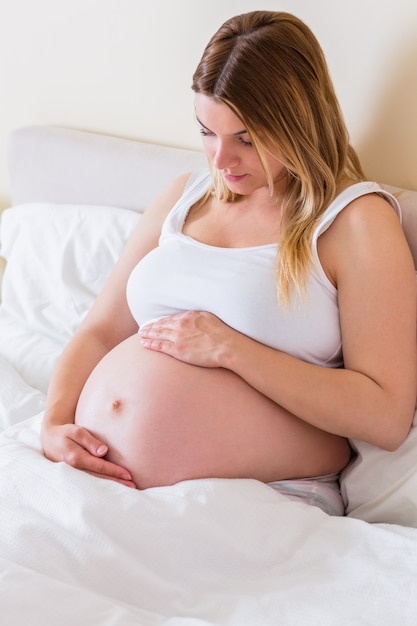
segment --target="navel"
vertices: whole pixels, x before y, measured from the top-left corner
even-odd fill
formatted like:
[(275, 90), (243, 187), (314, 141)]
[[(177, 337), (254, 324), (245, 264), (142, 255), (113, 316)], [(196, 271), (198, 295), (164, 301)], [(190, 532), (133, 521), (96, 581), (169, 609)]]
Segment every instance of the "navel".
[(112, 403), (112, 411), (116, 413), (118, 413), (122, 410), (123, 406), (123, 402), (119, 399), (115, 399)]

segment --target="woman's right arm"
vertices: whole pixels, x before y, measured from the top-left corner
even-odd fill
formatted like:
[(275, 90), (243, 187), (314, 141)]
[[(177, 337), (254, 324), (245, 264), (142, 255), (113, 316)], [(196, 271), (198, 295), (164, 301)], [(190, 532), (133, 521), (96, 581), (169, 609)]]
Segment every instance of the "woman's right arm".
[(45, 456), (54, 461), (63, 461), (77, 468), (133, 486), (130, 475), (125, 469), (106, 460), (107, 447), (87, 430), (74, 423), (75, 411), (79, 397), (85, 383), (93, 369), (108, 352), (122, 341), (136, 332), (138, 327), (130, 312), (126, 299), (126, 287), (128, 278), (132, 270), (144, 255), (157, 246), (162, 224), (167, 214), (183, 192), (188, 175), (183, 175), (175, 180), (163, 191), (142, 216), (113, 271), (91, 309), (58, 360), (48, 391), (47, 400), (41, 435), (41, 441)]

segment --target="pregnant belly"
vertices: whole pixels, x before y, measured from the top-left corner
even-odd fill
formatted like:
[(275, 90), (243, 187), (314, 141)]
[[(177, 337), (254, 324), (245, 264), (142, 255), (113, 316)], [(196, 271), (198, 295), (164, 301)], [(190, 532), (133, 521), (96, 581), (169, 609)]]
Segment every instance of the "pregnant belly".
[(141, 345), (138, 336), (134, 335), (123, 342), (104, 357), (90, 375), (79, 398), (75, 419), (76, 423), (87, 428), (109, 446), (108, 459), (129, 469), (138, 488), (167, 485), (186, 479), (212, 477), (248, 477), (268, 482), (273, 480), (318, 475), (339, 470), (348, 462), (349, 448), (343, 439), (319, 431), (290, 415), (284, 410), (249, 386), (239, 377), (227, 370), (202, 368), (183, 363), (167, 355), (147, 350)]

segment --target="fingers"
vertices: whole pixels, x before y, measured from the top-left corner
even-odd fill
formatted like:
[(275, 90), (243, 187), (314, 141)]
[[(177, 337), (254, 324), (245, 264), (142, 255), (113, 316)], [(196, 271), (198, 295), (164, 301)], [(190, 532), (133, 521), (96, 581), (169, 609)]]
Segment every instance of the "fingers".
[(175, 345), (176, 334), (175, 329), (174, 320), (163, 318), (163, 321), (159, 321), (154, 323), (150, 323), (140, 328), (139, 333), (141, 344), (156, 351), (162, 351), (169, 352)]
[(53, 448), (60, 453), (46, 453), (47, 457), (55, 461), (63, 461), (73, 467), (90, 473), (99, 476), (136, 488), (136, 486), (129, 471), (125, 468), (109, 461), (103, 458), (108, 451), (108, 446), (94, 436), (85, 428), (72, 424), (66, 424), (66, 425), (54, 427), (53, 432), (49, 432), (49, 448)]
[(139, 331), (141, 344), (146, 348), (155, 351), (165, 353), (180, 360), (197, 366), (208, 367), (217, 367), (222, 366), (222, 357), (224, 342), (225, 329), (232, 330), (213, 314), (205, 311), (186, 311), (161, 318), (155, 322), (151, 322), (141, 327)]
[(201, 335), (202, 331), (197, 328), (196, 321), (198, 317), (205, 314), (197, 311), (185, 311), (187, 312), (177, 313), (169, 316), (165, 316), (153, 322), (148, 323), (141, 327), (139, 331), (140, 340), (143, 345), (158, 351), (163, 351), (169, 353), (180, 352), (184, 343), (189, 341), (197, 335)]
[(93, 476), (106, 480), (109, 480), (123, 485), (133, 489), (138, 489), (138, 486), (131, 480), (124, 480), (120, 478), (117, 478), (113, 476), (108, 476), (104, 474), (92, 472), (91, 471), (89, 472), (85, 472)]
[(86, 471), (95, 475), (100, 476), (120, 482), (127, 483), (134, 485), (130, 472), (123, 467), (101, 458), (93, 456), (86, 450), (78, 446), (73, 446), (67, 453), (65, 457), (65, 462), (73, 467)]

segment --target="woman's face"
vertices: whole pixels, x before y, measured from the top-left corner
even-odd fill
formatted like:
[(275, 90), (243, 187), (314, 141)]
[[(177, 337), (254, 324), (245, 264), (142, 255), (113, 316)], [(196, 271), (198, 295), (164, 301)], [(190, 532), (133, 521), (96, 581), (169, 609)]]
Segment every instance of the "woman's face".
[[(199, 124), (203, 142), (204, 150), (213, 164), (221, 173), (228, 188), (234, 193), (246, 196), (260, 188), (268, 188), (267, 178), (255, 148), (252, 144), (248, 133), (237, 116), (227, 105), (202, 94), (197, 94), (195, 102), (196, 117)], [(282, 164), (273, 157), (267, 154), (267, 160), (273, 179), (277, 180), (281, 178), (284, 170)]]

